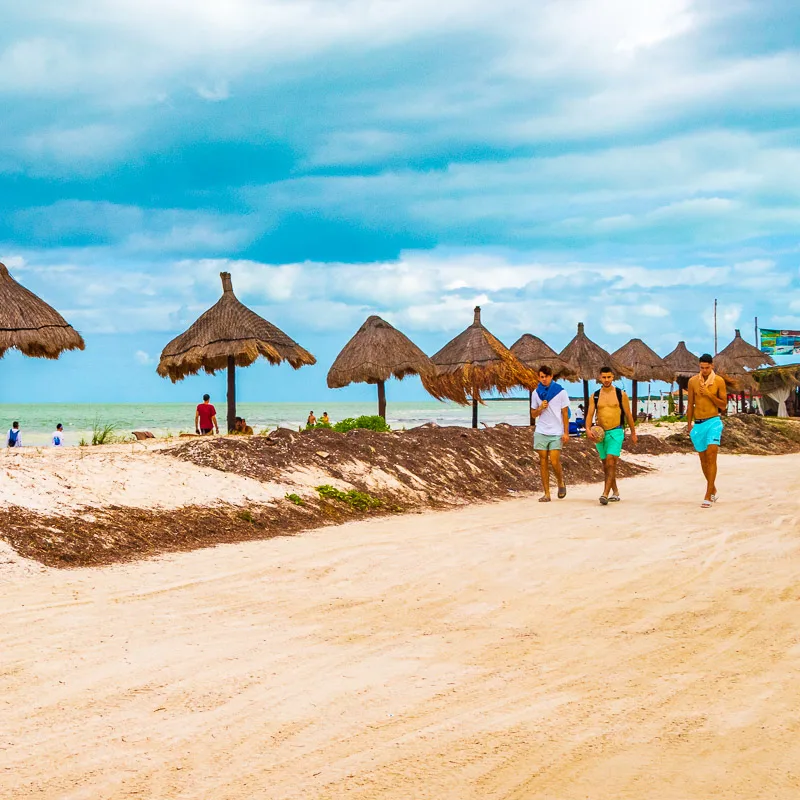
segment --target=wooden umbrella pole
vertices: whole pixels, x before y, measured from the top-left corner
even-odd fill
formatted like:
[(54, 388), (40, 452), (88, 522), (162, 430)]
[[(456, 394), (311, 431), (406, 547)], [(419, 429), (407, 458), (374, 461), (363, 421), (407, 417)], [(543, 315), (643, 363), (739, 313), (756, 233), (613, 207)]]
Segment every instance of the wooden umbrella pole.
[(529, 390), (529, 425), (533, 427), (534, 423), (533, 419), (531, 416), (532, 402), (533, 390)]
[(479, 393), (473, 394), (472, 405), (472, 428), (478, 428), (478, 401)]
[(386, 404), (385, 385), (385, 381), (381, 380), (377, 381), (378, 401), (378, 413), (385, 421), (386, 415)]
[(684, 412), (684, 405), (683, 386), (680, 380), (678, 384), (679, 388), (679, 403), (678, 408), (679, 416), (683, 416)]
[(633, 414), (634, 424), (638, 418), (638, 383), (636, 380), (632, 380), (632, 384)]
[[(583, 380), (584, 396), (584, 413), (588, 415), (589, 407), (589, 384), (588, 380)], [(589, 427), (589, 421), (587, 418), (586, 423)]]
[(236, 407), (235, 369), (235, 360), (233, 356), (228, 356), (227, 375), (227, 425), (228, 433), (232, 433), (235, 427)]

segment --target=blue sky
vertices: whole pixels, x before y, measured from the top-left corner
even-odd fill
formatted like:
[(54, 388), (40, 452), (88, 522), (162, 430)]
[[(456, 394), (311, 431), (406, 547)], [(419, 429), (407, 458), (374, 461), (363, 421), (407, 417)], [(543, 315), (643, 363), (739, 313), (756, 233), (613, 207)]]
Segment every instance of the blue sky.
[[(800, 37), (800, 8), (791, 2), (620, 1), (336, 0), (121, 0), (105, 3), (46, 1), (6, 5), (0, 37), (0, 97), (4, 114), (0, 146), (0, 257), (16, 278), (57, 307), (86, 338), (87, 350), (50, 363), (7, 354), (0, 402), (186, 400), (207, 389), (222, 397), (224, 378), (196, 378), (174, 386), (154, 374), (161, 348), (219, 297), (219, 270), (231, 270), (237, 295), (318, 356), (319, 364), (296, 372), (256, 364), (241, 381), (247, 400), (313, 400), (373, 397), (368, 387), (330, 393), (325, 387), (326, 368), (368, 314), (381, 313), (431, 354), (470, 323), (474, 304), (482, 304), (485, 325), (509, 345), (524, 332), (535, 333), (560, 350), (583, 320), (592, 339), (612, 350), (638, 335), (664, 355), (682, 338), (696, 352), (712, 349), (712, 299), (719, 299), (720, 347), (740, 328), (751, 342), (755, 315), (764, 327), (800, 328)], [(390, 388), (393, 397), (422, 396), (418, 382)]]

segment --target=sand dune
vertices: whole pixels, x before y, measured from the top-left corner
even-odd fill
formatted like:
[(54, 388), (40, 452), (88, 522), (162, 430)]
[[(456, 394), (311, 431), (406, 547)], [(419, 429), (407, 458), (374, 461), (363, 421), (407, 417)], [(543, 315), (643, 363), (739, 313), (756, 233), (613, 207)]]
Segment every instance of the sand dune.
[(371, 520), (288, 538), (228, 546), (104, 569), (16, 574), (1, 586), (4, 643), (0, 654), (0, 798), (136, 798), (403, 799), (705, 800), (709, 798), (796, 799), (800, 787), (800, 455), (722, 458), (719, 504), (708, 512), (699, 509), (698, 467), (694, 456), (664, 456), (659, 473), (622, 482), (623, 503), (600, 508), (595, 487), (576, 487), (565, 501), (543, 506), (528, 498), (446, 512)]

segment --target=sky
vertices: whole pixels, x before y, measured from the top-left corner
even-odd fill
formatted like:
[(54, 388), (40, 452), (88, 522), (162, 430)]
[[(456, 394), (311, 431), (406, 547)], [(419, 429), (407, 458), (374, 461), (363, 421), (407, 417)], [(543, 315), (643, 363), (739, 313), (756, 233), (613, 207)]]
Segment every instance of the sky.
[[(529, 331), (560, 351), (583, 320), (590, 338), (612, 351), (637, 335), (664, 356), (683, 338), (693, 352), (713, 351), (713, 304), (718, 299), (719, 348), (739, 329), (752, 343), (756, 316), (761, 326), (800, 329), (800, 6), (787, 0), (765, 2), (688, 0), (546, 0), (127, 0), (18, 3), (0, 0), (0, 101), (3, 110), (0, 143), (0, 257), (15, 278), (53, 305), (85, 338), (87, 350), (50, 362), (8, 353), (0, 363), (0, 402), (183, 402), (207, 391), (224, 396), (224, 376), (199, 376), (174, 385), (154, 372), (162, 348), (219, 298), (219, 271), (231, 271), (237, 296), (313, 353), (319, 363), (296, 371), (259, 362), (241, 375), (241, 399), (264, 401), (371, 399), (374, 386), (328, 391), (324, 378), (334, 357), (369, 314), (381, 314), (431, 355), (472, 322), (472, 306), (482, 305), (484, 324), (508, 346)], [(390, 399), (424, 397), (420, 382), (411, 379), (388, 388)]]

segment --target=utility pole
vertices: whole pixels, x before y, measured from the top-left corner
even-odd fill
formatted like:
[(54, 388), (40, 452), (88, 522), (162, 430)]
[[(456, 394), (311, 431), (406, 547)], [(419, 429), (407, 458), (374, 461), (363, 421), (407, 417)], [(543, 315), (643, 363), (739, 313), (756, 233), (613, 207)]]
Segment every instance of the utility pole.
[(717, 300), (715, 297), (714, 302), (714, 355), (716, 356), (718, 352), (717, 324)]
[(755, 334), (755, 341), (754, 343), (756, 347), (760, 349), (759, 334), (758, 319), (756, 315), (754, 324)]

